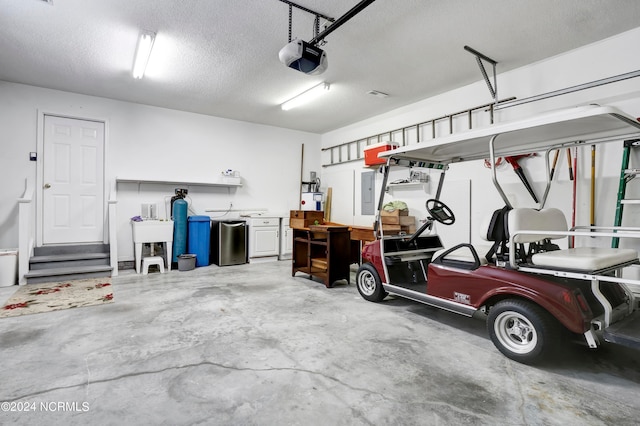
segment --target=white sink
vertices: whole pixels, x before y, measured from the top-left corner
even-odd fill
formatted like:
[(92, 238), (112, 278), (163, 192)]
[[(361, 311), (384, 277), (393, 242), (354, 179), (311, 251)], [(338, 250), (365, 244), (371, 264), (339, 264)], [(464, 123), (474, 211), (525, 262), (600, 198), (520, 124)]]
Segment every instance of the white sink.
[(169, 242), (173, 241), (173, 221), (169, 220), (143, 220), (145, 221), (138, 222), (132, 221), (133, 239), (133, 243), (162, 242)]

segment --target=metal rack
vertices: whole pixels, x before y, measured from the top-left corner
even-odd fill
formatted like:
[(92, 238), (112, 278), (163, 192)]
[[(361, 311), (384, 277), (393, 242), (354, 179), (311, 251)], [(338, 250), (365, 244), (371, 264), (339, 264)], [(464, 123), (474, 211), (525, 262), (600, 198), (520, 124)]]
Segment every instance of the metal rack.
[[(494, 110), (497, 103), (488, 103), (465, 110), (424, 121), (414, 124), (371, 136), (326, 148), (322, 148), (322, 153), (329, 152), (329, 162), (323, 164), (323, 167), (327, 167), (350, 162), (364, 160), (364, 148), (374, 143), (387, 142), (393, 141), (398, 143), (402, 146), (406, 146), (411, 140), (417, 142), (427, 139), (434, 139), (442, 135), (438, 135), (438, 128), (444, 123), (448, 123), (448, 128), (449, 134), (454, 134), (454, 119), (466, 116), (467, 120), (468, 129), (473, 129), (473, 118), (475, 113), (490, 113), (490, 123), (494, 123)], [(498, 104), (514, 100), (516, 97), (512, 97), (498, 101)]]

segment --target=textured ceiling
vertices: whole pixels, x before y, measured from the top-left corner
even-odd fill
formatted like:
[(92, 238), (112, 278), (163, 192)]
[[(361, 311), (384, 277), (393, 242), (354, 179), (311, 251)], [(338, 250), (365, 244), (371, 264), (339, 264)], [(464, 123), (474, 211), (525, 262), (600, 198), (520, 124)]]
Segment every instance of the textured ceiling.
[[(321, 76), (308, 76), (285, 67), (278, 61), (278, 52), (288, 41), (288, 5), (277, 0), (54, 0), (51, 4), (41, 0), (0, 0), (0, 80), (8, 81), (306, 131), (322, 133), (481, 79), (474, 57), (462, 48), (467, 44), (499, 62), (497, 72), (501, 73), (640, 26), (640, 0), (547, 0), (525, 1), (503, 0), (378, 0), (326, 38), (329, 69)], [(139, 30), (152, 30), (158, 34), (145, 79), (135, 80), (130, 75)], [(283, 112), (278, 104), (321, 81), (331, 82), (332, 92), (313, 104)], [(359, 0), (300, 0), (296, 3), (338, 19)], [(306, 40), (313, 38), (313, 16), (294, 9), (293, 36)], [(365, 94), (373, 89), (390, 94), (385, 100)]]

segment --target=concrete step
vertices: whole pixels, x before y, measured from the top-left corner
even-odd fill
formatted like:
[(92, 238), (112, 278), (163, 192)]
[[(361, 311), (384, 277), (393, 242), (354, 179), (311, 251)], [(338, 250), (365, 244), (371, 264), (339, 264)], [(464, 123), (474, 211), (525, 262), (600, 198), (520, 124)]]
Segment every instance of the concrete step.
[(48, 245), (34, 248), (34, 256), (63, 255), (67, 254), (102, 253), (110, 253), (110, 248), (108, 244), (75, 244), (73, 245)]
[(29, 261), (30, 266), (30, 270), (37, 270), (55, 268), (79, 267), (86, 266), (96, 266), (101, 265), (105, 266), (110, 264), (109, 253), (81, 253), (77, 254), (73, 253), (71, 254), (45, 255), (31, 257)]
[(35, 270), (31, 270), (25, 275), (28, 284), (73, 280), (88, 278), (111, 277), (112, 266), (98, 265), (96, 266), (68, 267), (63, 267)]
[(87, 278), (110, 277), (112, 270), (110, 263), (110, 253), (108, 244), (75, 244), (73, 245), (59, 245), (38, 247), (34, 249), (34, 254), (29, 261), (30, 270), (25, 276), (27, 283), (34, 283), (51, 282)]

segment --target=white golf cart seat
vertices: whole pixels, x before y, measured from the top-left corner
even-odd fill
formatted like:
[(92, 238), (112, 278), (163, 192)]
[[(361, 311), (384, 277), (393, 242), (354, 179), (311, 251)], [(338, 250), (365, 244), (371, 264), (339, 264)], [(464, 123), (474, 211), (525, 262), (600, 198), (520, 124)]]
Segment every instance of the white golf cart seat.
[[(638, 251), (631, 249), (579, 247), (578, 248), (560, 249), (545, 251), (532, 254), (528, 262), (534, 266), (552, 269), (589, 272), (599, 271), (638, 260)], [(507, 230), (512, 244), (538, 243), (547, 240), (566, 238), (568, 234), (558, 235), (568, 231), (567, 223), (564, 215), (559, 209), (553, 208), (538, 210), (531, 208), (516, 208), (509, 211), (507, 218)], [(514, 259), (515, 253), (511, 253), (511, 259)], [(518, 259), (519, 262), (525, 262), (525, 259)]]

